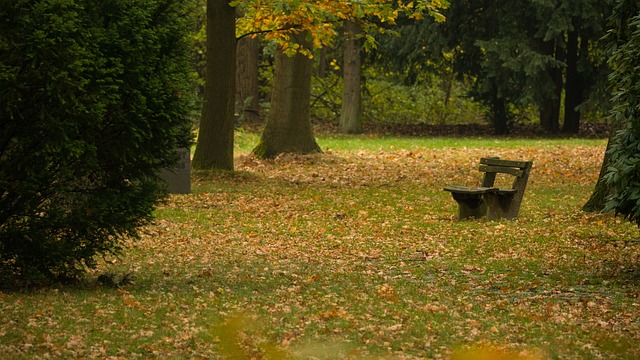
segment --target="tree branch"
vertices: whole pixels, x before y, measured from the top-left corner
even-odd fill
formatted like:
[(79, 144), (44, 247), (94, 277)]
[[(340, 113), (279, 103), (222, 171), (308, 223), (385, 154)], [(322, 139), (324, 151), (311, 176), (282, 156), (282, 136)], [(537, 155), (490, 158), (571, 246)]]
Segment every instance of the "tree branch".
[(290, 25), (285, 27), (277, 29), (265, 30), (261, 30), (249, 32), (242, 35), (236, 38), (236, 40), (239, 40), (248, 36), (258, 35), (263, 34), (275, 32), (286, 31), (294, 29), (301, 29), (302, 27), (298, 25)]

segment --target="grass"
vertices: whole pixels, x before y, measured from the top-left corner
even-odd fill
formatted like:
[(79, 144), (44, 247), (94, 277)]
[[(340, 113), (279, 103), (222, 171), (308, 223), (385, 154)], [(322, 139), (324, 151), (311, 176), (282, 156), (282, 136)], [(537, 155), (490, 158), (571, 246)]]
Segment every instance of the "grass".
[[(0, 294), (0, 354), (13, 359), (52, 358), (233, 358), (409, 359), (438, 358), (474, 359), (483, 354), (493, 358), (550, 359), (637, 359), (640, 354), (640, 253), (637, 227), (609, 215), (580, 213), (596, 179), (606, 142), (593, 140), (423, 139), (376, 137), (321, 137), (318, 141), (326, 154), (306, 156), (287, 155), (266, 162), (248, 155), (258, 136), (241, 132), (237, 138), (236, 172), (195, 175), (192, 195), (175, 196), (157, 210), (157, 219), (120, 259), (108, 259), (81, 285)], [(535, 161), (520, 216), (514, 221), (455, 221), (456, 205), (442, 186), (472, 184), (480, 179), (475, 167), (479, 157), (489, 154)], [(107, 283), (96, 281), (100, 275), (113, 280)], [(133, 282), (120, 280), (127, 275)]]
[[(573, 144), (578, 145), (596, 146), (603, 144), (603, 140), (599, 139), (564, 138), (552, 139), (502, 138), (480, 136), (476, 137), (401, 137), (371, 134), (359, 135), (322, 134), (316, 139), (323, 151), (330, 150), (354, 151), (371, 150), (417, 149), (426, 148), (440, 149), (452, 147), (493, 148), (547, 147), (564, 145), (569, 146)], [(236, 136), (236, 152), (249, 153), (259, 141), (259, 134), (252, 132), (238, 132)]]

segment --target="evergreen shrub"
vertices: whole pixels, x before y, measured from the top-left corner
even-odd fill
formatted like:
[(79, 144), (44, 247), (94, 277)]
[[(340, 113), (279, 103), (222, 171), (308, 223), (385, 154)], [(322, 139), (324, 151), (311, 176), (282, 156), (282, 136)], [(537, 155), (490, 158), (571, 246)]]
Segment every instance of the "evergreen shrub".
[(157, 181), (158, 170), (176, 162), (175, 148), (189, 146), (192, 138), (191, 122), (186, 116), (193, 105), (188, 36), (191, 26), (184, 14), (185, 2), (168, 0), (12, 0), (0, 2), (0, 217), (0, 269), (5, 278), (37, 280), (76, 277), (89, 267), (95, 266), (97, 257), (121, 252), (126, 238), (137, 236), (139, 228), (150, 220), (155, 205), (164, 194), (163, 186)]
[(613, 108), (612, 113), (613, 119), (621, 129), (615, 135), (612, 140), (608, 151), (611, 159), (603, 179), (611, 189), (606, 205), (606, 209), (621, 215), (640, 226), (640, 74), (638, 70), (640, 66), (640, 16), (638, 6), (631, 1), (623, 1), (618, 6), (613, 18), (615, 26), (610, 35), (613, 39), (612, 44), (613, 53), (610, 59), (610, 65), (613, 70), (610, 78), (613, 94), (612, 100)]

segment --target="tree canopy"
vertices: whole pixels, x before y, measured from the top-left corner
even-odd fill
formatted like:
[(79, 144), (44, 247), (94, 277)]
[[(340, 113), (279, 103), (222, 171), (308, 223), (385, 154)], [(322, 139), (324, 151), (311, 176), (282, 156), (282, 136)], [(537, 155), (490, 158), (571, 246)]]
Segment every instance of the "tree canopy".
[(356, 2), (340, 0), (322, 1), (276, 0), (256, 0), (254, 1), (233, 1), (229, 4), (241, 10), (243, 15), (237, 22), (237, 30), (238, 36), (248, 36), (254, 34), (265, 34), (265, 38), (275, 40), (281, 44), (285, 52), (290, 55), (301, 50), (311, 56), (310, 49), (301, 49), (298, 43), (289, 41), (291, 32), (305, 31), (313, 39), (312, 43), (313, 49), (332, 44), (338, 35), (338, 29), (344, 21), (359, 20), (363, 25), (363, 29), (370, 34), (366, 35), (365, 47), (375, 47), (375, 39), (371, 34), (384, 29), (380, 24), (394, 24), (401, 13), (415, 19), (422, 19), (426, 13), (442, 21), (443, 17), (439, 10), (448, 6), (448, 0), (423, 0), (411, 1), (369, 0)]

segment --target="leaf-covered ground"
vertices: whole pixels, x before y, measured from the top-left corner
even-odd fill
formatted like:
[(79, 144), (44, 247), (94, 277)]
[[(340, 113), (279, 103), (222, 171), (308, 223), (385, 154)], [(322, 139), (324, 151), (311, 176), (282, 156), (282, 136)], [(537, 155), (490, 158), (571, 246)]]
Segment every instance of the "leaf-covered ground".
[[(541, 140), (517, 147), (488, 145), (475, 147), (381, 146), (379, 150), (327, 150), (323, 155), (300, 156), (286, 155), (267, 162), (245, 154), (237, 156), (235, 173), (195, 175), (193, 194), (172, 196), (157, 212), (157, 219), (120, 259), (109, 259), (83, 285), (0, 294), (0, 353), (5, 358), (188, 358), (277, 359), (286, 358), (475, 359), (484, 354), (486, 358), (557, 359), (635, 359), (640, 357), (640, 255), (639, 232), (633, 225), (611, 216), (579, 212), (595, 184), (605, 143), (547, 142)], [(487, 155), (535, 161), (519, 217), (512, 221), (455, 221), (457, 205), (442, 188), (448, 185), (470, 185), (478, 183), (477, 160)]]

